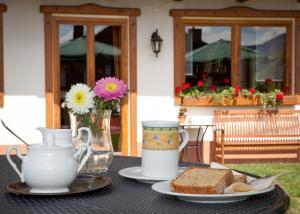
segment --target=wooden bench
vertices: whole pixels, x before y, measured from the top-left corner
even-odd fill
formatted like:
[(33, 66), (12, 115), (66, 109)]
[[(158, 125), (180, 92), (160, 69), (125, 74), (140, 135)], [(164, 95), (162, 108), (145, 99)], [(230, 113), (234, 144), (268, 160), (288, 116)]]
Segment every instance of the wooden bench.
[(243, 162), (266, 162), (270, 161), (293, 162), (300, 162), (300, 110), (214, 110), (214, 123), (216, 126), (214, 133), (214, 140), (213, 157), (215, 161), (220, 162), (224, 164), (225, 160), (232, 163)]

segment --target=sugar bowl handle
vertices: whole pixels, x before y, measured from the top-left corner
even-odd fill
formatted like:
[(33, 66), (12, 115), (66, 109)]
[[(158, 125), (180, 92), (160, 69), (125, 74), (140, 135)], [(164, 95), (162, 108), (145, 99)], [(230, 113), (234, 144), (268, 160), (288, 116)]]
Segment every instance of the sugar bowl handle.
[(86, 127), (82, 127), (78, 129), (78, 133), (77, 137), (73, 138), (72, 141), (74, 142), (80, 139), (82, 135), (83, 131), (86, 131), (88, 135), (88, 137), (86, 143), (86, 144), (90, 145), (92, 136), (92, 134), (90, 130), (91, 129)]
[(25, 158), (25, 156), (21, 155), (19, 147), (15, 146), (10, 146), (7, 151), (6, 153), (6, 157), (8, 161), (15, 171), (16, 171), (20, 178), (22, 183), (26, 182), (25, 181), (24, 176), (19, 170), (16, 165), (11, 159), (11, 155), (10, 155), (13, 150), (16, 150), (16, 154), (18, 158), (20, 158), (23, 162)]
[[(81, 161), (78, 168), (77, 173), (79, 173), (79, 172), (84, 165), (87, 161), (91, 154), (91, 148), (89, 144), (80, 144), (79, 148), (75, 154), (74, 152), (74, 156), (77, 161), (78, 161), (82, 160)], [(82, 157), (83, 154), (85, 154), (83, 158)]]

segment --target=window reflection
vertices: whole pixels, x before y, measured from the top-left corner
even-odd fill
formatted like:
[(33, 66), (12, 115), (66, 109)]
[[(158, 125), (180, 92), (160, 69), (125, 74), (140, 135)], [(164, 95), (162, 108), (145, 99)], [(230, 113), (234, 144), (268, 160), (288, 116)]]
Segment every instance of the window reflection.
[[(71, 88), (71, 85), (78, 83), (86, 83), (86, 59), (87, 51), (86, 38), (86, 34), (87, 30), (85, 25), (61, 24), (59, 26), (59, 36), (60, 58), (60, 81), (61, 103), (65, 99), (65, 95), (67, 91)], [(68, 111), (65, 109), (61, 109), (61, 127), (69, 127), (69, 120)]]
[(185, 26), (185, 48), (186, 46), (185, 55), (185, 73), (186, 81), (195, 86), (197, 82), (199, 80), (207, 79), (208, 84), (224, 85), (224, 79), (230, 79), (231, 75), (231, 28), (222, 26)]
[(283, 86), (286, 67), (286, 34), (287, 32), (286, 27), (262, 27), (255, 26), (251, 27), (241, 27), (241, 58), (240, 56), (241, 63), (241, 86), (243, 87), (250, 88), (255, 87), (257, 83), (261, 83), (266, 79), (272, 79), (275, 83), (278, 88)]
[(100, 79), (104, 77), (114, 76), (119, 77), (120, 75), (121, 67), (121, 27), (119, 26), (95, 25), (95, 48), (96, 76), (96, 80)]

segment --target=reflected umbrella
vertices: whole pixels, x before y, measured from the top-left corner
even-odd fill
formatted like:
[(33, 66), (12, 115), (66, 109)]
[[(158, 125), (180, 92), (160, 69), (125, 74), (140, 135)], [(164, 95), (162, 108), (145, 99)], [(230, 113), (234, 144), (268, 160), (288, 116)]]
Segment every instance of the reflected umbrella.
[[(196, 49), (186, 54), (186, 61), (195, 62), (200, 62), (198, 63), (226, 59), (230, 59), (231, 57), (231, 42), (226, 40), (221, 39), (213, 43), (211, 43)], [(245, 47), (241, 47), (241, 59), (246, 59), (263, 58), (267, 58), (268, 56), (262, 53), (250, 48)]]
[[(60, 47), (60, 55), (64, 58), (76, 57), (85, 56), (87, 53), (87, 48), (86, 39), (83, 37), (79, 37), (75, 39), (61, 44)], [(112, 56), (120, 56), (121, 52), (120, 48), (106, 43), (100, 42), (95, 41), (95, 47), (94, 45), (96, 55), (100, 54)]]

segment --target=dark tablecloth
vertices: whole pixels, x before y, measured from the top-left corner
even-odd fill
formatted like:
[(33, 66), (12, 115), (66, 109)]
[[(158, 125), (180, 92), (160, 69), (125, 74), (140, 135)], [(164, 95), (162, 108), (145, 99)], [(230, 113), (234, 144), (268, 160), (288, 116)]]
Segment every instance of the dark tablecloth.
[(178, 213), (182, 214), (187, 213), (243, 213), (284, 213), (288, 207), (289, 199), (285, 192), (278, 186), (272, 192), (251, 197), (245, 201), (233, 203), (221, 204), (200, 204), (181, 201), (171, 196), (162, 195), (153, 191), (150, 184), (141, 183), (134, 180), (123, 178), (118, 175), (118, 170), (133, 166), (140, 166), (140, 159), (129, 157), (115, 157), (107, 175), (112, 178), (112, 184), (100, 190), (88, 193), (76, 195), (44, 197), (32, 196), (18, 196), (11, 194), (5, 192), (5, 186), (9, 183), (18, 179), (17, 175), (6, 160), (5, 156), (0, 156), (0, 187), (2, 191), (0, 195), (0, 213), (27, 213), (33, 214), (37, 213), (42, 214), (63, 214), (72, 213), (76, 214), (83, 213), (85, 214), (94, 213)]

